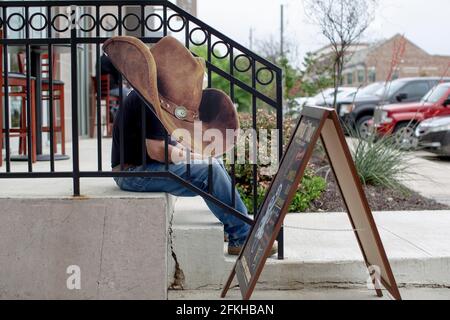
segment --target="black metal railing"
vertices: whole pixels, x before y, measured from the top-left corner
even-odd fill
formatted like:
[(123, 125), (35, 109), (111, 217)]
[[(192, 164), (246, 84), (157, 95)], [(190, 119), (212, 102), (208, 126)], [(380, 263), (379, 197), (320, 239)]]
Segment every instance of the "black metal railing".
[[(244, 218), (235, 208), (234, 191), (232, 204), (223, 203), (210, 194), (196, 187), (183, 178), (168, 171), (168, 140), (166, 136), (166, 170), (161, 172), (136, 172), (104, 170), (102, 157), (101, 96), (97, 93), (96, 107), (97, 171), (84, 171), (80, 169), (79, 118), (79, 77), (89, 77), (89, 73), (78, 72), (78, 49), (80, 45), (91, 46), (96, 60), (100, 62), (101, 52), (101, 44), (113, 35), (131, 34), (136, 36), (146, 43), (155, 43), (168, 33), (175, 34), (180, 38), (184, 38), (185, 46), (195, 52), (197, 48), (206, 47), (206, 62), (209, 88), (214, 86), (213, 74), (227, 81), (231, 99), (235, 102), (237, 90), (251, 96), (250, 110), (253, 120), (253, 129), (257, 129), (258, 110), (262, 105), (266, 108), (274, 109), (276, 116), (276, 126), (279, 131), (279, 158), (283, 153), (282, 114), (282, 72), (280, 68), (259, 56), (168, 1), (142, 1), (138, 0), (124, 1), (88, 1), (0, 1), (0, 27), (2, 31), (0, 42), (3, 55), (2, 67), (4, 95), (9, 97), (11, 80), (8, 70), (12, 70), (9, 55), (18, 47), (24, 48), (27, 63), (25, 92), (26, 90), (28, 172), (15, 172), (11, 165), (10, 120), (10, 108), (9, 99), (4, 99), (3, 112), (5, 125), (2, 132), (5, 142), (5, 172), (0, 173), (0, 178), (71, 178), (73, 182), (73, 195), (80, 196), (80, 179), (84, 178), (145, 176), (152, 177), (170, 177), (192, 191), (247, 222), (252, 223), (251, 219)], [(32, 117), (32, 107), (31, 86), (33, 81), (39, 89), (42, 81), (40, 74), (34, 74), (30, 64), (33, 52), (37, 49), (48, 53), (49, 61), (53, 60), (54, 53), (62, 46), (70, 49), (72, 153), (72, 171), (55, 171), (54, 134), (55, 130), (54, 115), (54, 90), (53, 75), (54, 71), (50, 61), (48, 71), (49, 91), (49, 109), (48, 119), (50, 146), (49, 169), (45, 172), (33, 170), (34, 163), (32, 158), (34, 135), (31, 129)], [(253, 163), (252, 174), (253, 212), (257, 212), (258, 204), (258, 183), (257, 179), (258, 165)], [(37, 130), (42, 124), (42, 111), (38, 106), (41, 102), (41, 94), (38, 89), (35, 97), (37, 111)], [(97, 92), (100, 93), (100, 63), (97, 63), (96, 72)], [(233, 191), (236, 185), (235, 168), (233, 163), (230, 167)], [(283, 238), (281, 232), (279, 240), (279, 257), (283, 258)], [(121, 135), (121, 167), (124, 168), (123, 135)], [(249, 74), (249, 81), (241, 75)], [(145, 164), (147, 155), (143, 154), (142, 158)], [(187, 174), (191, 166), (187, 163)], [(131, 12), (127, 8), (134, 8)], [(227, 62), (223, 68), (223, 61)], [(123, 128), (123, 123), (118, 124)]]

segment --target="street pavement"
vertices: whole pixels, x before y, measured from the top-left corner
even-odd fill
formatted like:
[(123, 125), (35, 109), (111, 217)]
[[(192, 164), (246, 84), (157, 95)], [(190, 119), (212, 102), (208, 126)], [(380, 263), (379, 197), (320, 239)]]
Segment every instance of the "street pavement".
[[(373, 292), (365, 288), (305, 288), (301, 290), (257, 290), (253, 293), (252, 300), (392, 300), (391, 297), (385, 294), (382, 298), (378, 298)], [(399, 289), (404, 300), (450, 300), (450, 289), (446, 288), (424, 288), (408, 287)], [(216, 300), (220, 298), (220, 290), (191, 290), (177, 291), (169, 290), (169, 300)], [(238, 300), (242, 298), (239, 290), (235, 289), (229, 291), (226, 300)]]

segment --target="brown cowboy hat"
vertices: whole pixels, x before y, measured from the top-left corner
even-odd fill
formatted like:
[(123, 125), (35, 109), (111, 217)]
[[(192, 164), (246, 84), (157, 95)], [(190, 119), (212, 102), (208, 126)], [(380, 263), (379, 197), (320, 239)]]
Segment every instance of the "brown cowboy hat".
[[(235, 130), (239, 129), (239, 122), (236, 109), (230, 98), (222, 91), (215, 89), (203, 89), (205, 70), (205, 63), (203, 59), (194, 57), (184, 45), (171, 36), (164, 37), (150, 49), (147, 45), (137, 38), (128, 36), (117, 36), (109, 39), (103, 44), (103, 49), (114, 65), (130, 84), (146, 101), (152, 105), (156, 114), (171, 136), (195, 152), (205, 155), (219, 156), (231, 148), (235, 142), (235, 137), (227, 142), (227, 129)], [(211, 150), (212, 141), (219, 148)], [(194, 133), (194, 127), (202, 127)], [(216, 139), (221, 133), (222, 141)], [(216, 130), (205, 132), (210, 129)]]

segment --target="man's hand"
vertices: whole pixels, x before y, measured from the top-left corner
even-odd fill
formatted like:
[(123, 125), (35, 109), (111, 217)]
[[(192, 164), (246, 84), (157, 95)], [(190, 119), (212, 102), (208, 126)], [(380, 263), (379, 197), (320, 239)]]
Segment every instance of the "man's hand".
[(173, 152), (178, 152), (176, 159), (174, 158), (176, 157), (172, 156), (172, 161), (177, 164), (180, 163), (187, 163), (188, 161), (188, 156), (190, 160), (190, 161), (199, 160), (204, 160), (205, 158), (200, 154), (192, 152), (190, 152), (187, 148), (180, 144), (178, 144), (173, 148)]
[[(194, 160), (204, 160), (205, 158), (201, 154), (190, 152), (183, 146), (181, 144), (177, 144), (176, 146), (168, 144), (168, 159), (169, 163), (187, 163), (188, 155), (191, 161)], [(157, 140), (147, 139), (146, 142), (147, 152), (150, 158), (159, 162), (165, 163), (165, 142), (162, 140)]]
[[(165, 163), (166, 159), (165, 158), (165, 141), (163, 140), (157, 140), (147, 139), (146, 142), (146, 147), (148, 156), (152, 159), (162, 163)], [(168, 161), (171, 162), (171, 154), (173, 146), (169, 144), (168, 147), (168, 157), (169, 157)]]

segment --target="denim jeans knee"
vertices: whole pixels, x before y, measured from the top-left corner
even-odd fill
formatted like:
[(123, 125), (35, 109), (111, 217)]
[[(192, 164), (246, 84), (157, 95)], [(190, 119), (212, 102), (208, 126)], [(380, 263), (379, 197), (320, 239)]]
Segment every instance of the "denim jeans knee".
[[(120, 177), (115, 179), (117, 184), (122, 190), (136, 192), (164, 192), (181, 197), (185, 196), (190, 197), (198, 195), (178, 182), (169, 178)], [(247, 209), (236, 189), (232, 187), (231, 179), (223, 165), (215, 159), (212, 164), (213, 179), (212, 194), (216, 199), (232, 207), (232, 199), (233, 191), (235, 194), (235, 209), (247, 217)], [(206, 199), (205, 201), (212, 213), (223, 223), (225, 231), (228, 235), (229, 239), (229, 245), (235, 247), (243, 245), (250, 231), (250, 227), (245, 222), (229, 213), (228, 211)], [(205, 161), (191, 163), (191, 173), (189, 177), (186, 177), (186, 166), (183, 164), (173, 164), (169, 165), (169, 171), (178, 176), (183, 177), (197, 187), (204, 191), (208, 192), (209, 188), (209, 163)], [(160, 171), (164, 169), (164, 164), (153, 163), (148, 165), (145, 169), (147, 171)], [(127, 171), (140, 170), (143, 168), (131, 168)]]

